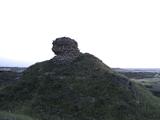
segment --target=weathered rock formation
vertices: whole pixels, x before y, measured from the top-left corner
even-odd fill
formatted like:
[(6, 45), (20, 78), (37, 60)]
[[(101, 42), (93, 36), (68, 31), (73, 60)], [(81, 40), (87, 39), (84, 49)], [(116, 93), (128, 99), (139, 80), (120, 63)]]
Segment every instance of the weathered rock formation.
[(53, 62), (57, 63), (58, 64), (66, 64), (71, 62), (81, 54), (78, 48), (78, 45), (76, 41), (68, 37), (60, 37), (62, 38), (57, 38), (54, 42), (53, 40), (53, 44), (52, 51), (57, 55), (53, 58)]

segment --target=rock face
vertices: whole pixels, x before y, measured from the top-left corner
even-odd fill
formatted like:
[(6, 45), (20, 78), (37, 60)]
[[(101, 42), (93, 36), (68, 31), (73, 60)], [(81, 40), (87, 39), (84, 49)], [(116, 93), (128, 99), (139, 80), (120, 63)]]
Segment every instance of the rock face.
[(78, 45), (76, 41), (68, 37), (60, 37), (62, 38), (57, 38), (54, 42), (53, 40), (53, 44), (52, 51), (57, 55), (53, 58), (53, 62), (57, 63), (58, 64), (66, 64), (71, 62), (81, 54), (78, 48)]

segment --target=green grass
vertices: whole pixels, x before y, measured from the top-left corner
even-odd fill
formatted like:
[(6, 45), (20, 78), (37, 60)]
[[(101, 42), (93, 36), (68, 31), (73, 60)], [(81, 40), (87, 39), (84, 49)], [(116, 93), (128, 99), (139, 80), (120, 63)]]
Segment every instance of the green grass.
[(6, 112), (2, 111), (4, 112), (0, 111), (0, 120), (36, 120), (28, 116), (19, 114), (12, 113)]
[(160, 78), (145, 78), (141, 79), (131, 79), (137, 83), (142, 84), (143, 85), (155, 95), (159, 97), (160, 97)]
[(41, 120), (160, 120), (160, 100), (154, 96), (141, 85), (135, 83), (130, 81), (125, 77), (114, 72), (107, 66), (101, 61), (95, 57), (89, 54), (83, 54), (70, 64), (63, 65), (55, 64), (51, 60), (35, 64), (26, 70), (21, 81), (18, 81), (16, 84), (8, 86), (4, 89), (0, 90), (0, 110), (6, 111), (10, 111), (13, 113), (22, 113), (28, 116), (32, 116), (34, 118), (38, 118)]

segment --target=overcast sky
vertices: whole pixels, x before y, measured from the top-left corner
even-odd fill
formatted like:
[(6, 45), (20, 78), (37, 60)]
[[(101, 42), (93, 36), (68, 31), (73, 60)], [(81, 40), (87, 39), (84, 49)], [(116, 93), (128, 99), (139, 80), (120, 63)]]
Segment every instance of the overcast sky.
[(132, 68), (136, 67), (141, 68), (160, 68), (160, 0), (0, 0), (0, 66), (28, 66), (36, 62), (43, 61), (51, 58), (55, 55), (51, 50), (53, 40), (58, 37), (67, 36), (73, 38), (79, 43), (79, 47), (82, 52), (88, 52), (100, 58), (105, 63), (111, 67), (125, 67)]

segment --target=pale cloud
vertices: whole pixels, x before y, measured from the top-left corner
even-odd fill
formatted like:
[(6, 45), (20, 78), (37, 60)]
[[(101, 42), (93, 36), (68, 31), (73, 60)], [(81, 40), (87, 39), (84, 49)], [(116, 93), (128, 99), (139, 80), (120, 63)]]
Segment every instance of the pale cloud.
[(128, 0), (6, 0), (0, 2), (0, 57), (10, 59), (14, 61), (20, 61), (25, 62), (29, 64), (35, 63), (37, 61), (41, 61), (52, 58), (54, 55), (51, 50), (52, 45), (52, 41), (57, 37), (65, 36), (69, 36), (78, 41), (80, 48), (82, 52), (89, 52), (97, 56), (101, 59), (107, 64), (112, 67), (160, 67), (160, 60), (159, 53), (160, 49), (159, 45), (160, 37), (160, 0), (133, 0), (135, 1)]

